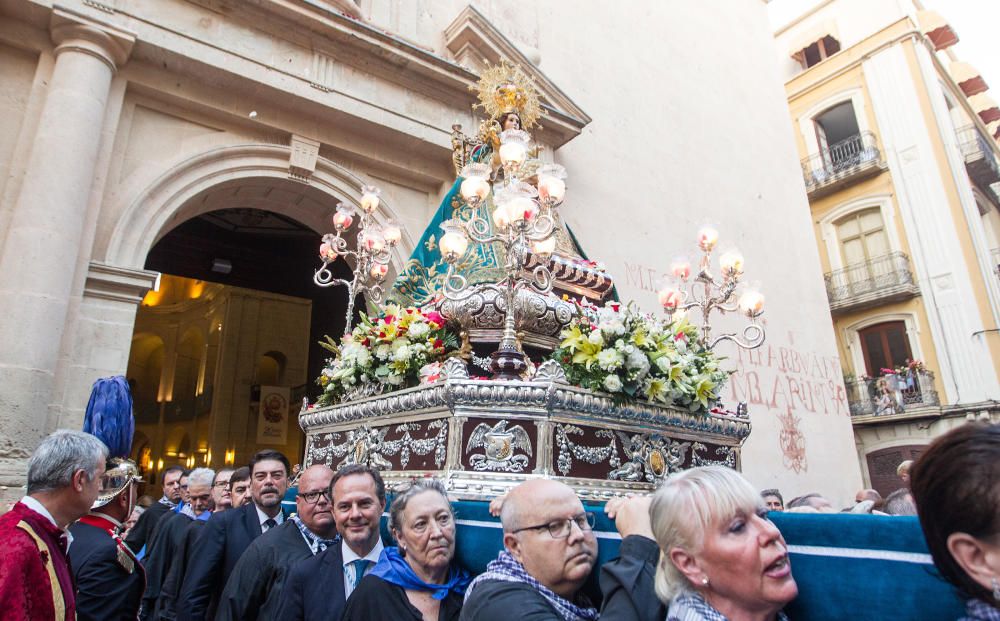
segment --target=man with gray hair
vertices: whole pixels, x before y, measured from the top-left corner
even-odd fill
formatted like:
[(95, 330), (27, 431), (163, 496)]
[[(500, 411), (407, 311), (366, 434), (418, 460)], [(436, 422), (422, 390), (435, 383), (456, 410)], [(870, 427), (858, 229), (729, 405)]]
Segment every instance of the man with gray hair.
[(885, 500), (884, 510), (888, 515), (903, 516), (916, 516), (918, 513), (914, 500), (909, 488), (901, 488), (889, 494)]
[(4, 553), (0, 558), (0, 608), (5, 618), (14, 621), (29, 621), (39, 619), (72, 619), (76, 617), (74, 588), (67, 553), (73, 537), (66, 531), (70, 525), (89, 512), (99, 495), (108, 452), (107, 447), (93, 435), (79, 431), (59, 430), (44, 439), (31, 457), (28, 465), (27, 494), (7, 513), (0, 517), (0, 541), (4, 541)]
[(163, 612), (162, 587), (174, 565), (178, 563), (186, 563), (183, 557), (178, 558), (178, 551), (183, 547), (188, 531), (197, 522), (204, 522), (211, 516), (213, 507), (213, 484), (216, 472), (208, 468), (196, 468), (188, 474), (187, 482), (189, 497), (189, 503), (183, 505), (179, 511), (169, 513), (157, 523), (150, 541), (146, 558), (147, 579), (143, 600), (141, 619), (155, 619), (168, 618)]

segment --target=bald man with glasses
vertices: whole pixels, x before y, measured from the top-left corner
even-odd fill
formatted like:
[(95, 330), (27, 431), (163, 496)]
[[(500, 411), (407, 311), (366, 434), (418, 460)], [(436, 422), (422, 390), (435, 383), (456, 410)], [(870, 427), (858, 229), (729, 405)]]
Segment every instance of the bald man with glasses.
[(667, 614), (654, 595), (653, 582), (659, 551), (649, 528), (648, 497), (610, 502), (607, 509), (623, 538), (620, 557), (602, 567), (601, 585), (605, 598), (600, 613), (581, 591), (597, 560), (597, 539), (593, 530), (596, 520), (595, 514), (586, 511), (576, 493), (564, 484), (549, 480), (533, 480), (518, 484), (504, 500), (500, 513), (503, 530), (504, 550), (469, 587), (461, 615), (461, 621), (509, 621), (513, 610), (521, 621), (562, 621), (568, 618), (589, 620), (604, 619), (663, 619)]

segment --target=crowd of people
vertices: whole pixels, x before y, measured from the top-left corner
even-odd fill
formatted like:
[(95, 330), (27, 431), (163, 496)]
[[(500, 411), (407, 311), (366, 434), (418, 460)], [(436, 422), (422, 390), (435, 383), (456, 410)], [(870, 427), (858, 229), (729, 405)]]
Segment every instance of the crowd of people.
[[(379, 470), (352, 464), (337, 471), (315, 464), (298, 475), (294, 513), (283, 509), (282, 500), (290, 486), (290, 462), (278, 451), (257, 452), (246, 468), (221, 470), (168, 468), (160, 477), (164, 496), (135, 513), (137, 475), (110, 462), (105, 444), (85, 432), (59, 431), (46, 438), (30, 459), (26, 496), (0, 519), (5, 552), (0, 559), (0, 608), (5, 619), (307, 620), (336, 619), (508, 621), (512, 614), (527, 620), (580, 620), (719, 621), (788, 619), (782, 611), (799, 593), (785, 540), (769, 517), (770, 511), (833, 512), (830, 501), (815, 493), (785, 502), (777, 489), (759, 492), (738, 472), (721, 466), (698, 467), (671, 475), (653, 495), (613, 499), (603, 508), (621, 535), (620, 556), (599, 566), (595, 519), (571, 488), (555, 480), (537, 479), (521, 483), (495, 505), (501, 521), (503, 548), (482, 574), (472, 576), (456, 562), (456, 516), (443, 483), (433, 478), (417, 479), (389, 499)], [(941, 436), (906, 472), (908, 487), (883, 499), (875, 490), (860, 490), (849, 512), (917, 515), (939, 574), (968, 598), (967, 620), (1000, 620), (1000, 425), (970, 423)], [(601, 600), (591, 599), (584, 585), (596, 570)], [(383, 540), (379, 523), (387, 510), (389, 536)]]

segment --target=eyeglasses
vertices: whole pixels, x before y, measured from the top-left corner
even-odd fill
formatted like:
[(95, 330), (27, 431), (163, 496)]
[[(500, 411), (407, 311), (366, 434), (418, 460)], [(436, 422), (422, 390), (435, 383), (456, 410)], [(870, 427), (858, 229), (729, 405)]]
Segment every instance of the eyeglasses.
[(332, 498), (329, 492), (325, 490), (320, 491), (316, 491), (303, 493), (299, 493), (298, 496), (304, 499), (309, 504), (315, 504), (319, 502), (320, 497), (325, 497), (327, 501), (332, 502)]
[(587, 512), (582, 513), (570, 518), (555, 520), (545, 524), (520, 528), (511, 532), (515, 534), (522, 531), (547, 529), (550, 536), (554, 539), (559, 539), (569, 537), (574, 523), (582, 532), (587, 532), (592, 531), (596, 521), (595, 513)]
[(214, 483), (214, 487), (221, 488), (228, 488), (229, 486), (229, 481), (225, 480), (221, 480)]

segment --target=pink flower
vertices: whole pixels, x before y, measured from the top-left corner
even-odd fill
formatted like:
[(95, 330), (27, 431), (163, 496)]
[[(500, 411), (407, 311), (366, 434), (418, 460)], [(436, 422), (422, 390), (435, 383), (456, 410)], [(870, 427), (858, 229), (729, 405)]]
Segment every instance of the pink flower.
[(429, 311), (423, 314), (424, 318), (430, 323), (434, 323), (436, 328), (443, 326), (445, 322), (443, 317), (439, 313), (435, 311)]

